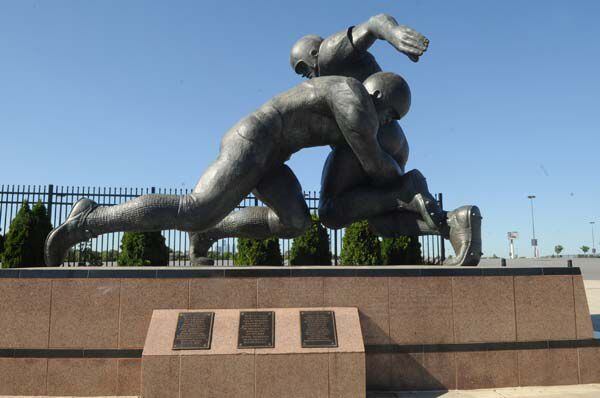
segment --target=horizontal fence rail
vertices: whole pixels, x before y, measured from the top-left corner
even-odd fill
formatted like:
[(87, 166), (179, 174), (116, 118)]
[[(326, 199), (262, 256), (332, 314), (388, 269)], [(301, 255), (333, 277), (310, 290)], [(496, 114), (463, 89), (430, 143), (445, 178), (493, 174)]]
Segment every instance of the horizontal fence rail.
[[(40, 202), (46, 206), (52, 224), (55, 228), (66, 219), (74, 203), (82, 197), (86, 197), (104, 206), (116, 205), (144, 194), (161, 194), (184, 195), (190, 193), (191, 189), (175, 188), (90, 187), (72, 186), (58, 186), (50, 185), (0, 185), (0, 233), (6, 234), (11, 223), (24, 201), (34, 204)], [(116, 232), (102, 235), (76, 246), (69, 254), (63, 266), (99, 265), (106, 266), (116, 266), (123, 232)], [(169, 266), (190, 266), (189, 255), (189, 240), (188, 233), (176, 230), (166, 230), (162, 232), (170, 252)], [(440, 236), (430, 235), (419, 237), (424, 264), (441, 264), (445, 258), (445, 248), (444, 241)], [(226, 238), (218, 241), (213, 245), (210, 254), (217, 266), (234, 266), (237, 246), (237, 238)], [(332, 265), (338, 265), (345, 229), (328, 229), (332, 261)], [(304, 196), (311, 213), (317, 214), (319, 201), (319, 197), (316, 191), (305, 191)], [(292, 239), (280, 239), (280, 249), (286, 266), (288, 262)], [(255, 196), (249, 195), (236, 207), (239, 209), (251, 206), (265, 206)], [(437, 194), (436, 198), (442, 206), (442, 194)]]

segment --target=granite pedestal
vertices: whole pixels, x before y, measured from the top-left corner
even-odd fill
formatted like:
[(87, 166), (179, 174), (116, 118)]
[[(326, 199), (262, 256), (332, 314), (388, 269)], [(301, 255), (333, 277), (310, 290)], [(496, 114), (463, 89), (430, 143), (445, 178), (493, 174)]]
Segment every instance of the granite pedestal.
[[(325, 308), (277, 308), (260, 310), (274, 312), (274, 348), (238, 348), (238, 336), (240, 312), (253, 312), (257, 309), (206, 309), (190, 311), (182, 310), (154, 310), (144, 347), (142, 359), (142, 390), (144, 398), (229, 398), (278, 398), (282, 397), (307, 398), (349, 397), (358, 398), (365, 396), (365, 357), (358, 312), (356, 308), (329, 307)], [(179, 314), (183, 312), (188, 313), (194, 312), (214, 313), (214, 322), (210, 347), (205, 349), (174, 349), (173, 345)], [(337, 347), (323, 348), (304, 348), (301, 343), (300, 322), (300, 311), (317, 311), (334, 311), (337, 334)]]
[[(161, 309), (243, 309), (357, 307), (365, 350), (366, 390), (412, 390), (493, 388), (510, 386), (563, 385), (600, 382), (600, 344), (595, 340), (581, 273), (578, 268), (511, 268), (389, 267), (263, 267), (241, 268), (80, 268), (0, 269), (0, 395), (108, 396), (141, 394), (141, 358), (153, 311)], [(165, 373), (181, 365), (170, 359), (159, 367)]]

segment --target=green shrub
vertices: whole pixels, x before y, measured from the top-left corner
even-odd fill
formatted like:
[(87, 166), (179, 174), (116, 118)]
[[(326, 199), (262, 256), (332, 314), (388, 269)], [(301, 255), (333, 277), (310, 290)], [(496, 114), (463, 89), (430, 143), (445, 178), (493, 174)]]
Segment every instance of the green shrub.
[(103, 260), (102, 253), (92, 250), (90, 242), (86, 241), (81, 243), (74, 247), (69, 250), (65, 259), (65, 262), (74, 263), (78, 266), (103, 266)]
[(290, 265), (331, 265), (331, 253), (329, 247), (329, 237), (326, 228), (320, 222), (317, 216), (312, 216), (312, 220), (311, 227), (301, 236), (294, 239), (291, 248), (289, 256)]
[(169, 261), (169, 250), (165, 243), (165, 239), (159, 230), (158, 232), (128, 232), (124, 233), (121, 243), (121, 252), (118, 258), (118, 266), (167, 266)]
[(73, 257), (72, 261), (76, 262), (78, 266), (103, 266), (102, 254), (92, 249), (91, 241), (88, 241), (79, 243), (74, 251), (73, 249)]
[[(4, 251), (4, 243), (5, 239), (4, 235), (0, 234), (0, 263), (2, 260), (2, 255)], [(1, 228), (0, 230), (1, 232)]]
[(25, 201), (10, 225), (9, 230), (5, 237), (4, 250), (2, 256), (2, 267), (7, 268), (39, 267), (44, 266), (43, 250), (46, 237), (52, 228), (45, 206), (38, 202), (32, 210), (27, 202)]
[(381, 243), (381, 249), (382, 265), (407, 265), (422, 264), (421, 245), (417, 237), (401, 236), (396, 238), (384, 238)]
[(238, 238), (238, 252), (236, 256), (236, 265), (241, 266), (263, 265), (266, 266), (283, 266), (283, 260), (280, 252), (279, 239), (274, 237), (265, 239), (254, 239)]
[(101, 257), (102, 262), (111, 262), (118, 261), (118, 258), (119, 254), (118, 250), (110, 249), (111, 250), (103, 251), (100, 253)]
[(341, 253), (341, 265), (377, 265), (381, 264), (381, 247), (379, 239), (371, 230), (367, 221), (359, 221), (347, 227), (344, 235)]
[(53, 228), (46, 208), (41, 202), (37, 202), (33, 207), (31, 212), (33, 220), (32, 240), (32, 244), (34, 260), (36, 266), (44, 266), (44, 246), (46, 238)]

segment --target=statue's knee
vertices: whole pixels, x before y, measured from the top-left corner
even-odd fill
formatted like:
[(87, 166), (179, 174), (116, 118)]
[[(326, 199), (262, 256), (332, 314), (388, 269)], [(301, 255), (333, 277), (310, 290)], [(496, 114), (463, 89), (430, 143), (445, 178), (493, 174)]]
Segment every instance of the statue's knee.
[(307, 210), (306, 214), (287, 215), (283, 217), (279, 217), (272, 211), (269, 218), (270, 219), (271, 231), (281, 238), (295, 238), (305, 233), (310, 226), (311, 220), (310, 215)]
[(207, 200), (205, 196), (197, 193), (186, 194), (178, 197), (177, 210), (174, 218), (180, 230), (189, 231), (202, 231), (215, 225), (225, 217), (227, 213), (213, 206), (207, 206)]
[(425, 181), (426, 180), (423, 174), (417, 169), (415, 169), (408, 171), (405, 175), (406, 177), (412, 181), (417, 182)]
[(417, 192), (427, 190), (427, 183), (426, 179), (420, 171), (416, 169), (412, 169), (404, 175), (405, 187), (413, 190)]
[(321, 204), (318, 211), (320, 222), (325, 226), (332, 229), (338, 229), (343, 227), (344, 223), (340, 212), (336, 210), (336, 207), (329, 201)]
[(311, 219), (310, 214), (306, 214), (301, 216), (300, 215), (293, 217), (288, 225), (289, 225), (290, 233), (294, 235), (293, 237), (299, 236), (305, 233), (310, 227), (311, 223)]

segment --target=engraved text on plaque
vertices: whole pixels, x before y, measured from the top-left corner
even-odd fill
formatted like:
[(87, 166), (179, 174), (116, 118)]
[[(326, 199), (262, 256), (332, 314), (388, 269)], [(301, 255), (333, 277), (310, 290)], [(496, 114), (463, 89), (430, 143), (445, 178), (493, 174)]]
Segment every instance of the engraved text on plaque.
[(273, 348), (275, 345), (275, 314), (271, 311), (250, 311), (246, 312), (240, 312), (238, 339), (238, 348)]
[(209, 350), (211, 345), (214, 316), (214, 312), (188, 312), (179, 314), (173, 346), (173, 350), (191, 350), (202, 349)]
[(335, 313), (332, 311), (300, 311), (301, 336), (302, 348), (315, 348), (338, 347), (336, 326), (335, 319)]

